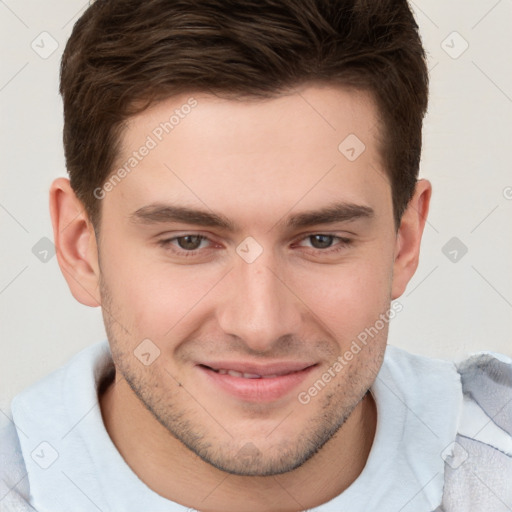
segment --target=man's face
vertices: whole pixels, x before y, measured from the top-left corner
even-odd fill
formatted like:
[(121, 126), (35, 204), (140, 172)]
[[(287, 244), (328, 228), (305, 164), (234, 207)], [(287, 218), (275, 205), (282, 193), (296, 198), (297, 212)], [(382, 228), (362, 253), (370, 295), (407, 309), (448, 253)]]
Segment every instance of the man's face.
[[(367, 95), (331, 87), (308, 87), (297, 93), (269, 100), (227, 100), (204, 94), (194, 94), (193, 108), (181, 108), (191, 97), (174, 97), (131, 119), (124, 134), (119, 167), (144, 145), (151, 149), (103, 198), (99, 246), (102, 306), (115, 365), (137, 396), (166, 429), (205, 461), (225, 471), (250, 475), (276, 474), (297, 468), (334, 435), (370, 388), (382, 361), (387, 335), (387, 323), (350, 359), (344, 356), (360, 333), (369, 328), (389, 309), (396, 239), (390, 185), (379, 157), (376, 108)], [(331, 380), (314, 393), (307, 392), (330, 369)], [(177, 108), (180, 114), (167, 134), (159, 124), (168, 121)], [(340, 355), (343, 361), (342, 370), (335, 363)]]

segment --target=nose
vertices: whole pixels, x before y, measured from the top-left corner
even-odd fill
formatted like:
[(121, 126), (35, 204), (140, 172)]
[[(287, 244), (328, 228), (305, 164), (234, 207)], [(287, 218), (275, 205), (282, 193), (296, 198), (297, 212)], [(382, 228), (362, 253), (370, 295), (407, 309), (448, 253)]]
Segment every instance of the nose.
[(273, 347), (283, 336), (298, 335), (301, 319), (301, 302), (294, 294), (285, 276), (273, 262), (271, 256), (264, 256), (265, 252), (255, 261), (251, 263), (239, 259), (223, 284), (222, 294), (223, 300), (218, 312), (218, 320), (220, 327), (225, 333), (238, 337), (253, 351), (262, 353), (271, 351)]

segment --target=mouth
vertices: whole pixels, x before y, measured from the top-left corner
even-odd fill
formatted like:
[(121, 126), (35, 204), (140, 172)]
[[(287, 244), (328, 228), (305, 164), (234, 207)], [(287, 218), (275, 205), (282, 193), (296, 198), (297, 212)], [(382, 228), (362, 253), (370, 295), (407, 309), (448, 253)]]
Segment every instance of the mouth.
[(270, 402), (278, 400), (287, 396), (302, 383), (317, 364), (305, 362), (291, 362), (277, 363), (264, 366), (232, 362), (221, 362), (217, 363), (200, 364), (196, 366), (207, 380), (207, 384), (211, 390), (212, 385), (218, 390), (242, 401), (257, 402)]
[(249, 379), (264, 379), (280, 377), (294, 373), (293, 371), (288, 371), (280, 373), (268, 374), (264, 375), (255, 373), (242, 372), (230, 369), (221, 368), (219, 369), (212, 368), (205, 366), (205, 368), (209, 369), (221, 375), (229, 375), (233, 377)]

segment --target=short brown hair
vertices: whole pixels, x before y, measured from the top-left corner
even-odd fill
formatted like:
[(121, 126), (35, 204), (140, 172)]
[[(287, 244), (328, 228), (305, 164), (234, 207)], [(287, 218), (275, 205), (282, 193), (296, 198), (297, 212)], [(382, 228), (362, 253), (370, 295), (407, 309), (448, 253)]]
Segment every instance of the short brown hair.
[(427, 106), (428, 90), (428, 73), (417, 25), (406, 0), (96, 0), (77, 21), (62, 57), (60, 89), (64, 105), (64, 143), (66, 162), (72, 187), (95, 225), (100, 221), (100, 203), (93, 191), (104, 184), (112, 172), (118, 154), (124, 121), (160, 100), (185, 92), (200, 91), (244, 97), (267, 98), (309, 82), (343, 85), (369, 91), (376, 101), (382, 126), (381, 153), (391, 184), (394, 214), (397, 226), (414, 190), (419, 170), (422, 123)]

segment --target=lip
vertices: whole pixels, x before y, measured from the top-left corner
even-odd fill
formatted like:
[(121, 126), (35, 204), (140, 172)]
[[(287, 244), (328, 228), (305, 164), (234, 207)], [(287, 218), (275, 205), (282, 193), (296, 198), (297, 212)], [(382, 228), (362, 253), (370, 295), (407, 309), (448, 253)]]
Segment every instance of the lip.
[[(213, 386), (238, 399), (251, 402), (272, 402), (284, 397), (303, 382), (316, 365), (315, 363), (288, 362), (280, 362), (263, 365), (239, 362), (223, 362), (203, 363), (196, 366), (205, 378), (208, 385)], [(244, 374), (258, 375), (262, 377), (249, 378), (240, 376), (235, 376), (225, 373), (218, 373), (218, 369), (231, 370)]]

